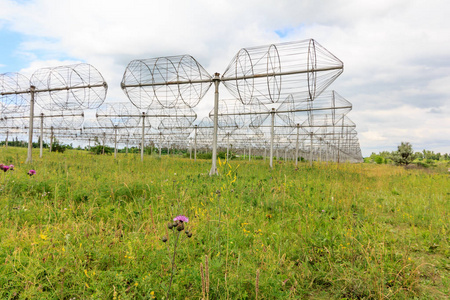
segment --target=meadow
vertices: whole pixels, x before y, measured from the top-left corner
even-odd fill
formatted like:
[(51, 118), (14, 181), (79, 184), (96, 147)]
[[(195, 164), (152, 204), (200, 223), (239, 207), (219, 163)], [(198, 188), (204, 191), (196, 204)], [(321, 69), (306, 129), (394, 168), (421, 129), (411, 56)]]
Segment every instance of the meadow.
[[(145, 156), (143, 164), (138, 154), (119, 154), (118, 158), (90, 154), (86, 151), (69, 150), (62, 154), (45, 152), (41, 160), (36, 149), (33, 163), (25, 164), (26, 149), (9, 147), (0, 149), (0, 163), (14, 164), (14, 170), (0, 173), (0, 299), (168, 299), (266, 299), (448, 299), (450, 294), (450, 176), (446, 166), (432, 169), (408, 169), (391, 165), (331, 163), (299, 163), (298, 168), (291, 162), (276, 162), (273, 169), (269, 169), (267, 161), (220, 161), (218, 165), (219, 176), (208, 176), (210, 160), (194, 160), (173, 156)], [(191, 235), (167, 227), (177, 215), (184, 215), (190, 219), (184, 226)], [(34, 176), (26, 175), (31, 168), (37, 171)]]

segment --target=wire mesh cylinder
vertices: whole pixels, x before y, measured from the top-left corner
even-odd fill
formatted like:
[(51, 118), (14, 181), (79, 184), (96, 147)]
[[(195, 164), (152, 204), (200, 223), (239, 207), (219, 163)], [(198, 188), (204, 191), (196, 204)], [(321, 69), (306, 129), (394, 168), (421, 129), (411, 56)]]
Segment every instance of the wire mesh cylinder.
[(222, 80), (229, 91), (246, 105), (256, 96), (262, 103), (277, 103), (284, 100), (289, 94), (307, 92), (312, 101), (341, 74), (343, 69), (343, 63), (314, 40), (309, 40), (250, 48), (244, 48), (239, 51), (227, 68), (223, 75)]
[(37, 97), (36, 103), (40, 106), (46, 109), (53, 110), (93, 109), (97, 108), (102, 104), (106, 97), (107, 89), (107, 85), (102, 76), (94, 67), (88, 64), (76, 64), (78, 65), (63, 66), (51, 68), (43, 68), (36, 71), (33, 75), (31, 79), (32, 84), (36, 87)]
[(7, 73), (3, 74), (0, 74), (0, 114), (5, 114), (18, 111), (29, 102), (29, 93), (25, 93), (30, 90), (30, 82), (28, 78), (18, 73)]
[(185, 55), (174, 56), (140, 60), (134, 60), (130, 62), (125, 71), (121, 85), (131, 102), (139, 108), (147, 108), (152, 105), (153, 101), (157, 101), (162, 107), (173, 107), (183, 103), (190, 107), (195, 107), (208, 90), (212, 82), (211, 77), (207, 72), (192, 56)]

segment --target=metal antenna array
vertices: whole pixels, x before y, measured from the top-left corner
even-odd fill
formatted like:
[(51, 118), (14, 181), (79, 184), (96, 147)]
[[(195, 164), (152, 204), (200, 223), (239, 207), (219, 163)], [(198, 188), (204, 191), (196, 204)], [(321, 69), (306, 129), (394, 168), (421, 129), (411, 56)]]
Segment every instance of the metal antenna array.
[[(131, 61), (125, 69), (121, 85), (130, 102), (112, 102), (103, 104), (106, 96), (107, 86), (99, 72), (87, 64), (41, 69), (35, 72), (29, 81), (25, 76), (15, 73), (0, 74), (0, 128), (6, 128), (6, 141), (11, 133), (29, 132), (28, 155), (27, 161), (31, 161), (31, 150), (34, 122), (38, 120), (34, 115), (34, 102), (41, 107), (40, 115), (41, 157), (43, 134), (50, 132), (52, 141), (54, 135), (87, 140), (90, 144), (91, 140), (113, 143), (116, 157), (118, 142), (129, 142), (140, 146), (143, 161), (145, 140), (150, 138), (152, 147), (157, 144), (161, 156), (161, 148), (166, 144), (168, 149), (181, 147), (193, 149), (196, 160), (198, 146), (212, 150), (212, 164), (209, 175), (217, 174), (216, 161), (218, 147), (227, 152), (227, 160), (230, 147), (245, 154), (248, 149), (249, 161), (253, 153), (270, 152), (270, 167), (273, 167), (273, 157), (280, 158), (279, 151), (284, 150), (285, 161), (290, 152), (297, 163), (300, 151), (303, 158), (309, 155), (310, 164), (315, 159), (360, 161), (362, 157), (354, 123), (346, 116), (352, 109), (351, 103), (333, 91), (324, 91), (343, 72), (343, 63), (313, 39), (303, 41), (240, 49), (222, 75), (215, 73), (213, 77), (190, 55), (171, 56)], [(214, 109), (199, 124), (193, 125), (197, 117), (194, 109), (214, 83)], [(97, 109), (95, 124), (89, 124), (90, 120), (84, 120), (83, 109)], [(221, 82), (234, 98), (219, 101), (219, 90)], [(29, 125), (24, 124), (27, 118)]]
[(205, 70), (193, 57), (186, 55), (131, 61), (125, 71), (121, 86), (131, 101), (139, 108), (150, 106), (155, 100), (165, 107), (172, 107), (181, 101), (190, 107), (196, 106), (213, 82), (214, 84), (214, 107), (213, 118), (214, 126), (212, 152), (212, 165), (209, 175), (217, 174), (216, 161), (217, 153), (218, 131), (219, 85), (222, 81), (229, 92), (244, 104), (250, 104), (256, 97), (262, 103), (278, 103), (291, 94), (306, 92), (311, 102), (342, 73), (343, 63), (315, 41), (311, 39), (304, 41), (241, 49), (233, 59), (221, 77), (219, 73), (215, 73), (212, 78)]
[(88, 64), (79, 64), (75, 65), (39, 69), (32, 75), (31, 80), (27, 80), (25, 76), (14, 73), (0, 74), (0, 98), (2, 105), (2, 112), (14, 110), (14, 107), (20, 107), (27, 102), (29, 103), (29, 131), (27, 162), (32, 162), (32, 147), (34, 112), (34, 106), (35, 102), (44, 109), (49, 110), (77, 110), (91, 108), (96, 108), (102, 104), (106, 97), (107, 85), (100, 73), (95, 68)]

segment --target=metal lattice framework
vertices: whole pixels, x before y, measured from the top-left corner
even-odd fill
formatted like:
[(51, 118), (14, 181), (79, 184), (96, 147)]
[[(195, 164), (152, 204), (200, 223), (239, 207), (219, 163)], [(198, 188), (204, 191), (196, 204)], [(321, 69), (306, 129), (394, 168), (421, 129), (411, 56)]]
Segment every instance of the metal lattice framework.
[[(28, 81), (25, 76), (14, 73), (1, 74), (0, 79), (0, 95), (2, 114), (7, 111), (11, 111), (15, 107), (22, 107), (26, 101), (29, 105), (28, 151), (27, 162), (32, 162), (32, 145), (34, 125), (34, 107), (35, 101), (43, 110), (52, 111), (77, 110), (91, 108), (95, 108), (101, 105), (106, 97), (107, 85), (100, 73), (91, 65), (82, 63), (74, 65), (39, 69), (32, 75), (31, 80)], [(41, 137), (43, 128), (43, 121), (41, 121)]]
[[(283, 145), (284, 148), (292, 146), (292, 138), (289, 137), (297, 126), (306, 120), (309, 123), (313, 122), (315, 116), (329, 118), (334, 122), (336, 121), (336, 116), (342, 116), (348, 113), (352, 108), (351, 103), (346, 100), (334, 91), (324, 93), (313, 101), (309, 100), (308, 94), (302, 93), (294, 95), (289, 95), (277, 109), (273, 108), (271, 110), (254, 98), (249, 105), (239, 105), (240, 101), (221, 101), (219, 108), (220, 112), (218, 115), (219, 120), (233, 120), (238, 123), (243, 127), (247, 126), (254, 130), (258, 130), (264, 133), (265, 141), (269, 141), (270, 147), (270, 166), (273, 167), (273, 155), (274, 149), (278, 151), (279, 145)], [(298, 155), (299, 147), (299, 133), (297, 129), (297, 135), (295, 143), (296, 152)], [(252, 141), (252, 138), (248, 135), (247, 141)], [(235, 104), (230, 106), (225, 104), (230, 102)], [(209, 117), (214, 118), (211, 112)], [(259, 138), (255, 140), (261, 141), (263, 139)]]
[[(215, 89), (213, 119), (214, 126), (212, 152), (212, 164), (210, 175), (217, 174), (216, 165), (219, 124), (219, 83), (223, 83), (233, 96), (244, 104), (257, 103), (278, 103), (283, 101), (288, 95), (305, 93), (311, 102), (318, 96), (342, 73), (343, 63), (327, 50), (315, 41), (311, 39), (306, 41), (277, 44), (262, 47), (244, 48), (237, 53), (221, 77), (219, 73), (215, 73), (213, 77), (208, 74), (201, 65), (190, 56), (186, 55), (132, 61), (126, 68), (121, 85), (124, 91), (132, 102), (138, 107), (149, 107), (155, 100), (165, 107), (173, 107), (182, 100), (187, 106), (194, 107), (201, 99), (213, 82)], [(230, 125), (231, 120), (224, 120), (223, 123)]]
[[(41, 137), (50, 131), (51, 137), (55, 134), (69, 138), (102, 141), (103, 145), (113, 143), (117, 152), (117, 143), (141, 145), (141, 160), (143, 156), (145, 140), (150, 140), (151, 145), (168, 148), (194, 148), (196, 158), (197, 148), (212, 149), (213, 155), (210, 175), (216, 174), (217, 148), (227, 149), (227, 158), (230, 146), (236, 151), (250, 154), (270, 151), (270, 167), (275, 153), (278, 160), (280, 151), (296, 160), (300, 156), (315, 160), (343, 160), (358, 161), (362, 158), (354, 124), (346, 117), (352, 107), (351, 103), (333, 91), (325, 90), (343, 72), (343, 63), (313, 39), (303, 41), (240, 49), (221, 76), (218, 72), (211, 76), (192, 56), (184, 55), (135, 60), (129, 63), (123, 75), (121, 86), (130, 102), (118, 102), (104, 103), (107, 86), (100, 74), (95, 68), (87, 64), (41, 69), (35, 72), (29, 81), (19, 73), (0, 74), (0, 127), (7, 129), (6, 134), (28, 131), (32, 140), (33, 127), (39, 128)], [(197, 115), (194, 110), (210, 88), (214, 83), (214, 107), (208, 116), (194, 126)], [(96, 123), (85, 120), (81, 109), (96, 108)], [(219, 88), (221, 82), (234, 98), (219, 100)], [(42, 109), (39, 116), (34, 117), (34, 100)], [(28, 118), (29, 125), (24, 124)]]
[[(145, 138), (149, 137), (159, 142), (160, 154), (162, 145), (163, 137), (165, 142), (170, 142), (170, 140), (185, 140), (191, 134), (191, 127), (197, 116), (194, 110), (187, 106), (180, 106), (170, 108), (159, 106), (152, 106), (145, 111), (141, 111), (129, 102), (125, 103), (109, 103), (104, 105), (97, 110), (96, 117), (98, 122), (103, 129), (112, 128), (115, 130), (115, 149), (117, 145), (118, 132), (122, 130), (122, 136), (126, 131), (127, 140), (134, 139), (140, 135), (141, 141), (141, 160), (143, 160)], [(139, 122), (141, 127), (140, 134), (138, 131)]]

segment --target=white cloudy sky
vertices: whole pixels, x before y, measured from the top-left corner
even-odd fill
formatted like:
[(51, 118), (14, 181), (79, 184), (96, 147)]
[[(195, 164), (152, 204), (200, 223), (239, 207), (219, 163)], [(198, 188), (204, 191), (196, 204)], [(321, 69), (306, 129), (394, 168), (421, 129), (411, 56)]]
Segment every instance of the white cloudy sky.
[[(127, 101), (120, 87), (120, 82), (127, 64), (133, 59), (185, 54), (191, 54), (211, 74), (224, 71), (231, 59), (241, 48), (313, 38), (344, 62), (344, 72), (330, 87), (352, 103), (353, 109), (348, 116), (356, 123), (363, 156), (384, 150), (393, 151), (401, 141), (409, 141), (417, 152), (423, 149), (450, 153), (450, 2), (445, 0), (369, 0), (229, 0), (225, 1), (197, 0), (157, 0), (124, 1), (112, 0), (0, 0), (0, 73), (17, 72), (28, 74), (42, 67), (86, 62), (97, 68), (109, 84), (108, 101)], [(208, 95), (203, 101), (212, 101)]]

